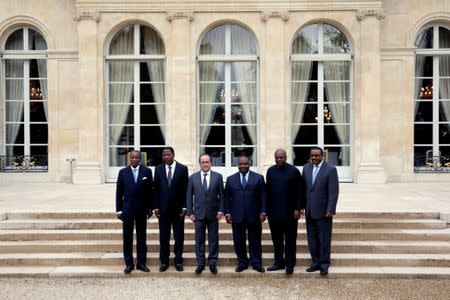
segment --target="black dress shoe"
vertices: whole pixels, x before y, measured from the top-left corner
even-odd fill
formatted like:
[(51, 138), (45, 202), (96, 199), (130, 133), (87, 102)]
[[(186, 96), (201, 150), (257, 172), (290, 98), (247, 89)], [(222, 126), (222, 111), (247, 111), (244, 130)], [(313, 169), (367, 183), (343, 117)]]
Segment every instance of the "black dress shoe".
[(287, 267), (286, 270), (286, 275), (292, 275), (294, 271), (294, 268), (292, 267)]
[(265, 271), (264, 267), (260, 266), (253, 266), (253, 269), (260, 273), (264, 273)]
[(166, 264), (161, 264), (159, 270), (159, 272), (164, 272), (168, 269), (168, 265)]
[(237, 266), (235, 270), (235, 272), (241, 272), (249, 268), (246, 266)]
[(134, 268), (134, 266), (132, 265), (127, 265), (125, 269), (124, 268), (124, 273), (126, 274), (130, 274), (131, 272)]
[(267, 271), (273, 271), (280, 270), (285, 268), (285, 266), (275, 264), (267, 268)]
[(137, 266), (136, 268), (144, 272), (150, 272), (150, 269), (144, 265), (142, 263), (141, 265), (137, 265)]
[(204, 265), (198, 265), (195, 271), (195, 272), (197, 275), (203, 273), (201, 272), (205, 269)]
[(217, 268), (216, 265), (210, 265), (209, 268), (211, 273), (213, 274), (217, 274), (218, 270), (217, 272)]
[(318, 266), (311, 266), (305, 270), (307, 271), (305, 272), (314, 272), (322, 269)]
[(323, 275), (327, 275), (328, 273), (328, 268), (323, 268), (321, 269), (320, 270), (320, 274)]
[(181, 264), (176, 264), (175, 267), (176, 270), (180, 272), (184, 270), (183, 265)]

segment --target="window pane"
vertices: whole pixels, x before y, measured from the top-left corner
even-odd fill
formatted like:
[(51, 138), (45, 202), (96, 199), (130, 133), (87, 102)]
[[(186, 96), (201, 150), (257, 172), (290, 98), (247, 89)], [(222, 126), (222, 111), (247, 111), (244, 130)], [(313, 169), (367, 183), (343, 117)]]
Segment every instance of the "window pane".
[(6, 89), (6, 100), (23, 100), (24, 98), (24, 93), (23, 95), (24, 89), (24, 81), (19, 79), (5, 79)]
[(317, 83), (313, 82), (309, 83), (297, 83), (295, 82), (290, 84), (292, 85), (291, 96), (292, 102), (317, 102), (318, 100), (318, 94)]
[(345, 83), (335, 82), (325, 82), (324, 85), (325, 92), (324, 95), (324, 101), (327, 102), (350, 102), (350, 84), (349, 82)]
[(5, 45), (5, 50), (24, 50), (23, 35), (23, 29), (19, 29), (15, 31), (8, 37), (8, 38)]
[(150, 84), (140, 84), (140, 102), (143, 103), (164, 103), (165, 101), (165, 92), (164, 83), (154, 83)]
[(47, 144), (48, 142), (48, 125), (46, 124), (30, 124), (30, 140), (31, 144)]
[(324, 153), (326, 161), (330, 164), (334, 166), (349, 166), (350, 164), (350, 147), (340, 146), (342, 147), (324, 147), (324, 149), (325, 153)]
[(439, 127), (439, 144), (450, 144), (450, 123), (446, 123), (448, 124), (440, 124)]
[(324, 24), (323, 29), (324, 49), (324, 53), (350, 53), (350, 45), (347, 39), (343, 33), (338, 29), (328, 24)]
[(12, 124), (6, 124), (6, 144), (23, 144), (24, 142), (24, 124), (14, 123)]
[(350, 142), (350, 126), (348, 125), (341, 125), (325, 124), (324, 127), (324, 144), (332, 145), (341, 144), (349, 144)]
[(200, 144), (203, 145), (225, 145), (225, 126), (219, 125), (211, 126), (205, 125), (201, 125), (200, 127), (199, 125), (200, 140)]
[(41, 34), (37, 31), (32, 29), (28, 29), (28, 42), (29, 50), (45, 50), (47, 49), (47, 45), (46, 42)]
[(164, 61), (148, 61), (150, 62), (146, 62), (140, 63), (140, 67), (141, 71), (140, 81), (141, 81), (164, 82), (165, 74)]
[(256, 112), (256, 105), (254, 104), (244, 104), (242, 105), (232, 105), (231, 108), (231, 123), (234, 124), (256, 124), (256, 117), (257, 119)]
[(234, 166), (238, 166), (238, 160), (241, 155), (245, 155), (249, 157), (250, 162), (250, 166), (257, 166), (257, 151), (255, 147), (232, 147), (232, 160), (231, 165)]
[(243, 28), (237, 25), (230, 25), (231, 33), (231, 54), (257, 54), (256, 42), (253, 36), (250, 32)]
[(292, 49), (292, 54), (297, 54), (318, 53), (318, 36), (319, 24), (314, 24), (305, 27), (296, 33), (293, 44)]
[(19, 156), (25, 155), (24, 154), (24, 146), (6, 146), (6, 154), (8, 157), (7, 165), (9, 166), (16, 167), (19, 165), (20, 161), (16, 159), (18, 155)]
[(132, 125), (134, 121), (134, 112), (133, 105), (120, 105), (114, 104), (116, 105), (109, 105), (109, 124), (115, 124), (119, 125), (128, 124)]
[(416, 79), (416, 99), (432, 99), (433, 97), (433, 80), (431, 79)]
[(294, 125), (292, 129), (293, 139), (293, 144), (298, 145), (317, 145), (318, 143), (318, 129), (317, 125)]
[(450, 76), (450, 56), (440, 56), (439, 59), (439, 73), (441, 77), (446, 77)]
[[(47, 156), (48, 154), (48, 146), (30, 146), (30, 155), (33, 156)], [(36, 162), (40, 162), (41, 164), (39, 165), (47, 165), (45, 161), (42, 161), (42, 159), (36, 159)]]
[(109, 81), (112, 82), (133, 82), (134, 79), (133, 62), (125, 61), (111, 61), (113, 62), (109, 62)]
[(432, 124), (415, 124), (414, 127), (414, 144), (431, 144), (433, 143), (433, 139)]
[(30, 91), (29, 89), (30, 100), (40, 100), (47, 99), (47, 93), (46, 95), (47, 85), (47, 81), (46, 79), (42, 79), (40, 80), (30, 80), (29, 87)]
[(46, 78), (47, 76), (47, 67), (46, 60), (44, 59), (34, 59), (30, 60), (30, 78)]
[(225, 148), (223, 147), (200, 147), (200, 154), (204, 153), (209, 154), (211, 158), (212, 166), (225, 166), (225, 159), (226, 161), (225, 152)]
[(231, 102), (241, 102), (243, 103), (256, 102), (257, 94), (256, 87), (257, 87), (256, 83), (235, 83), (231, 84)]
[[(446, 29), (448, 28), (442, 27), (440, 25), (439, 30), (439, 48), (443, 48), (448, 49), (450, 48), (450, 30)], [(448, 66), (447, 64), (447, 68), (448, 70)]]
[(426, 56), (416, 55), (415, 74), (416, 77), (433, 77), (433, 57), (429, 56)]
[(134, 133), (133, 126), (109, 126), (109, 145), (126, 145), (130, 146), (134, 145)]
[(206, 104), (200, 104), (200, 124), (225, 124), (225, 107), (224, 105)]
[(7, 101), (5, 102), (6, 110), (6, 121), (9, 122), (23, 122), (24, 116), (23, 108), (24, 102), (22, 101), (17, 101), (11, 102)]
[(232, 82), (237, 81), (256, 81), (257, 77), (257, 67), (256, 62), (234, 62), (232, 63), (231, 64), (231, 80)]
[(128, 165), (129, 164), (127, 161), (127, 156), (128, 152), (132, 151), (134, 147), (127, 147), (123, 148), (109, 148), (109, 166), (114, 167), (124, 167)]
[(140, 123), (143, 124), (164, 124), (165, 122), (165, 109), (164, 105), (141, 105), (140, 108)]
[(165, 52), (164, 48), (164, 44), (162, 40), (156, 31), (149, 27), (145, 26), (140, 26), (140, 54), (155, 55), (163, 55)]
[(199, 76), (200, 81), (224, 81), (225, 76), (224, 69), (225, 64), (222, 62), (199, 62)]
[(326, 61), (322, 64), (324, 64), (324, 80), (350, 80), (350, 62), (342, 61)]
[(18, 60), (9, 59), (5, 60), (5, 77), (8, 78), (23, 78), (24, 76), (24, 60)]
[(245, 126), (232, 126), (231, 129), (231, 145), (251, 145), (256, 144), (256, 138), (257, 130), (256, 126), (252, 125), (249, 125)]
[(329, 103), (324, 105), (323, 111), (324, 123), (340, 123), (338, 124), (346, 123), (350, 123), (350, 104), (348, 103)]
[(316, 64), (316, 62), (300, 61), (293, 61), (292, 64), (291, 74), (292, 80), (299, 80), (303, 81), (310, 80), (316, 80), (317, 78), (317, 68), (313, 68)]
[(110, 83), (109, 86), (109, 102), (112, 103), (130, 103), (134, 102), (133, 83), (127, 84)]
[(415, 122), (432, 122), (433, 118), (433, 105), (432, 101), (416, 101), (415, 104), (415, 112), (416, 110), (415, 117)]
[(433, 27), (429, 27), (429, 28), (422, 30), (417, 36), (415, 42), (415, 46), (420, 49), (428, 49), (433, 48)]
[(224, 103), (225, 101), (225, 95), (224, 84), (222, 83), (200, 83), (199, 86), (199, 93), (200, 103)]
[[(450, 146), (441, 146), (440, 145), (439, 150), (441, 154), (441, 156), (446, 156), (448, 158), (447, 161), (448, 162), (450, 162)], [(447, 165), (447, 167), (450, 167), (450, 165)]]
[(47, 120), (47, 111), (46, 113), (47, 107), (47, 102), (36, 102), (32, 101), (34, 102), (30, 102), (30, 121), (33, 122), (46, 122)]
[(162, 130), (164, 130), (164, 126), (140, 126), (140, 131), (141, 145), (163, 145), (165, 144), (165, 140), (163, 135)]
[(147, 166), (156, 166), (162, 163), (162, 147), (141, 147), (141, 152), (142, 154), (146, 154), (145, 156), (143, 155), (142, 160), (145, 160), (146, 157), (146, 162), (145, 162)]
[(439, 104), (439, 121), (442, 122), (450, 122), (450, 101), (440, 101)]
[(313, 124), (317, 123), (317, 104), (316, 104), (297, 103), (299, 104), (292, 104), (292, 122), (295, 123), (313, 123)]
[(225, 54), (225, 29), (226, 25), (222, 25), (214, 28), (207, 33), (203, 39), (200, 46), (200, 54)]
[(134, 25), (130, 25), (121, 29), (113, 38), (110, 45), (110, 49), (109, 53), (114, 55), (114, 54), (118, 55), (123, 54), (133, 54), (134, 52)]
[[(443, 99), (450, 100), (450, 78), (445, 78), (447, 79), (440, 79), (439, 98), (439, 99)], [(450, 69), (450, 66), (449, 67)]]
[(293, 147), (293, 161), (294, 165), (298, 166), (302, 166), (307, 163), (309, 162), (310, 156), (310, 147)]

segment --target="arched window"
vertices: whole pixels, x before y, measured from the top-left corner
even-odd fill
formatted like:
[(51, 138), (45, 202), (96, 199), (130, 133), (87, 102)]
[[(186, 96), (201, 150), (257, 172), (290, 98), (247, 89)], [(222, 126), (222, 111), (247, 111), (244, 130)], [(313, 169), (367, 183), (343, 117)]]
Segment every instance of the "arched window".
[(150, 166), (154, 166), (162, 162), (161, 155), (161, 149), (165, 144), (165, 53), (164, 44), (158, 33), (154, 29), (143, 25), (135, 24), (124, 27), (112, 38), (106, 58), (107, 71), (106, 75), (107, 81), (106, 87), (108, 118), (107, 142), (110, 171), (107, 178), (116, 178), (118, 169), (127, 165), (128, 155), (132, 149), (139, 149), (143, 154), (144, 163)]
[(337, 28), (328, 24), (312, 24), (300, 29), (294, 36), (291, 52), (291, 93), (292, 141), (294, 161), (295, 166), (303, 166), (309, 159), (309, 153), (311, 146), (318, 145), (324, 148), (326, 159), (332, 164), (338, 166), (340, 177), (351, 177), (351, 158), (350, 154), (351, 144), (351, 99), (352, 61), (350, 45), (345, 35)]
[(47, 171), (48, 163), (48, 110), (47, 67), (46, 56), (47, 44), (41, 33), (35, 29), (28, 27), (23, 27), (14, 31), (7, 37), (5, 46), (2, 52), (4, 69), (4, 94), (2, 95), (5, 111), (3, 118), (4, 134), (2, 152), (6, 155), (0, 166), (1, 171), (25, 170), (32, 171)]
[(252, 166), (257, 166), (258, 126), (258, 70), (257, 43), (252, 33), (237, 24), (227, 24), (218, 26), (208, 31), (201, 41), (198, 56), (198, 145), (200, 153), (207, 153), (211, 155), (213, 166), (229, 168), (237, 165), (237, 160), (240, 155), (245, 154), (249, 156)]
[(450, 26), (434, 25), (424, 27), (418, 34), (415, 41), (416, 51), (415, 74), (415, 91), (414, 98), (415, 102), (414, 111), (414, 163), (415, 171), (450, 171), (450, 30)]

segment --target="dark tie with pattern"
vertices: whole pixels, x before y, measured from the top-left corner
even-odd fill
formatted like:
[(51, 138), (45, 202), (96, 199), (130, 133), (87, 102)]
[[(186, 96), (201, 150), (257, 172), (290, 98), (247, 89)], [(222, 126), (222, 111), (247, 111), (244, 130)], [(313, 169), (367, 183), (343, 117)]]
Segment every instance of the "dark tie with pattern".
[(203, 181), (203, 185), (204, 191), (207, 191), (208, 189), (206, 177), (206, 176), (209, 174), (205, 173), (202, 175), (204, 176)]
[(168, 182), (168, 186), (170, 187), (172, 179), (172, 172), (171, 168), (173, 167), (169, 166), (168, 165), (169, 170), (168, 171), (167, 178)]
[(241, 184), (243, 189), (245, 189), (247, 184), (246, 175), (247, 174), (242, 174), (242, 180)]

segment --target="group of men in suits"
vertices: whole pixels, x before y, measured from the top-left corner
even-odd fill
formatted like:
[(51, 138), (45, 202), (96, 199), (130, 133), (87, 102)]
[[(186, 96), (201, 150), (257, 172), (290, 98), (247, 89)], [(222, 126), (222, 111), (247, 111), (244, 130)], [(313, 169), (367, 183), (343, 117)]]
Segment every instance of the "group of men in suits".
[[(175, 238), (174, 253), (174, 264), (177, 271), (183, 271), (184, 218), (186, 214), (195, 225), (195, 248), (197, 263), (195, 274), (201, 274), (204, 270), (207, 262), (211, 273), (217, 274), (217, 264), (219, 249), (219, 222), (224, 215), (227, 223), (232, 225), (234, 247), (238, 262), (235, 272), (242, 272), (251, 265), (256, 272), (266, 272), (263, 266), (261, 240), (263, 222), (268, 218), (274, 249), (274, 264), (266, 270), (271, 271), (285, 269), (287, 275), (292, 275), (296, 262), (296, 246), (298, 219), (305, 213), (309, 249), (311, 256), (311, 266), (305, 270), (309, 272), (319, 271), (323, 275), (327, 275), (330, 262), (330, 252), (332, 229), (332, 218), (335, 213), (339, 190), (337, 169), (325, 162), (323, 149), (313, 146), (310, 153), (310, 162), (303, 167), (303, 177), (299, 170), (287, 162), (286, 150), (280, 149), (275, 151), (275, 165), (268, 169), (265, 182), (263, 176), (250, 170), (250, 160), (246, 155), (238, 158), (238, 172), (228, 177), (224, 188), (222, 175), (211, 170), (211, 157), (207, 154), (202, 154), (199, 158), (200, 170), (189, 177), (187, 167), (176, 161), (173, 147), (165, 147), (162, 154), (163, 163), (155, 168), (155, 179), (153, 183), (151, 170), (140, 164), (140, 151), (131, 151), (131, 165), (121, 170), (117, 181), (116, 198), (117, 217), (123, 221), (123, 250), (126, 267), (124, 273), (129, 274), (134, 268), (132, 253), (133, 228), (136, 223), (137, 251), (137, 268), (145, 272), (150, 271), (146, 266), (146, 222), (153, 212), (159, 220), (160, 240), (160, 273), (168, 270), (170, 249), (169, 243), (171, 227)], [(208, 258), (205, 257), (205, 247), (206, 231), (208, 231)], [(249, 247), (249, 259), (246, 245), (247, 235)]]

